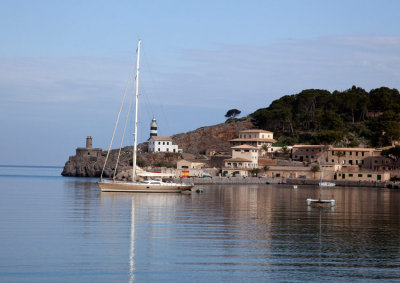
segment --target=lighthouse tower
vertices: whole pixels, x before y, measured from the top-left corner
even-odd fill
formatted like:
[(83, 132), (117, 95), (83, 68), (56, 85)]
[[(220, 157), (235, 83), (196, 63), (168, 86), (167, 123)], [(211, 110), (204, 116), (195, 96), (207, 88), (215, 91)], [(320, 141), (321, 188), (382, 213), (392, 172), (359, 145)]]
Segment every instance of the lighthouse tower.
[(154, 136), (157, 136), (157, 123), (155, 118), (154, 116), (151, 123), (150, 132), (150, 138)]

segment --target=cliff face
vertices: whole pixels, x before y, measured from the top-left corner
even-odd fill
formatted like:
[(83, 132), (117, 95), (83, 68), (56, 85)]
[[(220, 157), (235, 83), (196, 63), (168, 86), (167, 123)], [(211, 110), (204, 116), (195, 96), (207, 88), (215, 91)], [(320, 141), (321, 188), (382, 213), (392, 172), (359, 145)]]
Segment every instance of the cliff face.
[[(196, 155), (209, 153), (209, 151), (224, 152), (230, 152), (230, 147), (229, 140), (238, 137), (239, 131), (254, 128), (249, 118), (245, 120), (226, 123), (211, 126), (203, 127), (187, 133), (183, 133), (172, 136), (173, 141), (185, 153), (191, 153)], [(95, 149), (77, 148), (75, 156), (71, 156), (65, 165), (62, 174), (63, 176), (84, 177), (100, 177), (107, 152), (100, 149)], [(147, 149), (146, 144), (141, 144), (139, 147), (137, 162), (140, 167), (174, 167), (177, 161), (182, 158), (180, 154), (166, 153), (146, 153)], [(132, 167), (132, 146), (122, 148), (120, 160), (117, 170), (117, 174)], [(118, 149), (115, 149), (110, 152), (109, 160), (106, 165), (103, 177), (107, 178), (113, 175), (118, 154)]]
[[(103, 167), (107, 152), (97, 148), (97, 152), (93, 152), (89, 149), (77, 149), (77, 153), (75, 156), (71, 156), (65, 165), (62, 173), (61, 174), (62, 176), (81, 177), (100, 177)], [(121, 150), (121, 155), (119, 164), (116, 172), (120, 172), (129, 168), (132, 157), (132, 150), (130, 147), (126, 147)], [(118, 154), (118, 150), (112, 150), (110, 153), (109, 160), (106, 165), (103, 175), (103, 177), (107, 178), (113, 175)]]
[(203, 127), (187, 133), (177, 134), (172, 137), (174, 144), (178, 144), (179, 148), (183, 150), (184, 153), (203, 154), (213, 151), (222, 152), (226, 151), (230, 152), (230, 147), (229, 140), (238, 137), (240, 131), (254, 128), (254, 127), (249, 118), (245, 120), (236, 121), (229, 123), (223, 123), (212, 126)]

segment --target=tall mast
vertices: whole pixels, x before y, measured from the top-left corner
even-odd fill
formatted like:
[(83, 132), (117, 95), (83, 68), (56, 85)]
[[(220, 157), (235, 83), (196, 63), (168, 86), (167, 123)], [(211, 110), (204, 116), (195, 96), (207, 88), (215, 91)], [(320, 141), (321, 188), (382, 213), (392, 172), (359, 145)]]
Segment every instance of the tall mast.
[(134, 134), (133, 155), (133, 164), (132, 181), (135, 182), (136, 178), (136, 169), (137, 149), (137, 136), (138, 116), (138, 99), (139, 91), (138, 93), (139, 87), (139, 72), (140, 52), (141, 40), (138, 41), (137, 54), (137, 60), (136, 79), (136, 83), (135, 104), (135, 115), (134, 130)]

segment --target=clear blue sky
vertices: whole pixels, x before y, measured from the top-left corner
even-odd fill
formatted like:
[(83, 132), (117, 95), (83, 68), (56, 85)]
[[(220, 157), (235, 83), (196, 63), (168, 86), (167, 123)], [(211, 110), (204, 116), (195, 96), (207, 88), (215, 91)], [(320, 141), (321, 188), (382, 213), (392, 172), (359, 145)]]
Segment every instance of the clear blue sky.
[(113, 125), (131, 65), (134, 59), (137, 40), (142, 39), (143, 44), (140, 117), (140, 140), (144, 141), (149, 136), (149, 125), (153, 114), (159, 121), (159, 135), (170, 135), (222, 122), (227, 109), (236, 108), (246, 115), (284, 95), (297, 93), (304, 89), (315, 88), (344, 90), (355, 84), (368, 90), (382, 86), (400, 88), (400, 1), (377, 0), (343, 1), (295, 1), (242, 0), (230, 1), (133, 1), (59, 1), (55, 0), (41, 1), (0, 0), (0, 133), (0, 164), (63, 165), (78, 146), (84, 146), (86, 135), (94, 136), (94, 146), (106, 148), (112, 133)]

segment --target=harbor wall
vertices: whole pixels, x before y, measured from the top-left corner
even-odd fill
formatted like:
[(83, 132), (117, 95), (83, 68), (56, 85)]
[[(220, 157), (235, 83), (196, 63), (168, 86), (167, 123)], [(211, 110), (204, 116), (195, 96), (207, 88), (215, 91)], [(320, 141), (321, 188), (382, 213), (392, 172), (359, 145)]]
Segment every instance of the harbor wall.
[[(271, 178), (245, 177), (247, 178), (239, 177), (220, 177), (206, 178), (190, 177), (192, 178), (175, 179), (174, 182), (194, 183), (195, 185), (228, 184), (276, 184), (299, 185), (318, 185), (320, 180), (308, 179), (293, 179)], [(357, 187), (367, 187), (390, 188), (400, 188), (400, 184), (389, 182), (367, 181), (352, 181), (336, 180), (335, 182), (336, 186)]]

